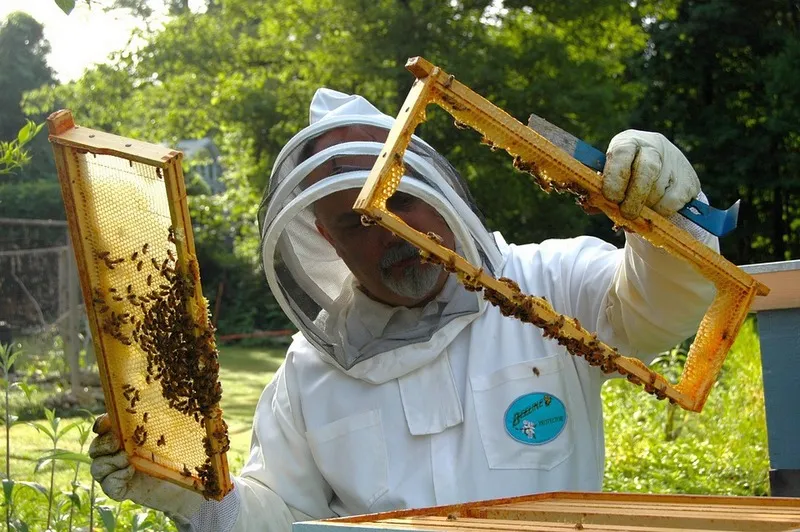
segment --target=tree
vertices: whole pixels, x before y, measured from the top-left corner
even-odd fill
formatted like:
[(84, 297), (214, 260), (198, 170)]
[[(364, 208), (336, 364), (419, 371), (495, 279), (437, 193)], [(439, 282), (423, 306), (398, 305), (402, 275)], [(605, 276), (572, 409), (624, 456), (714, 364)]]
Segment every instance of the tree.
[(652, 21), (650, 27), (651, 45), (641, 62), (638, 73), (648, 90), (637, 115), (640, 128), (664, 130), (685, 151), (697, 170), (706, 191), (715, 205), (726, 206), (740, 197), (743, 201), (739, 227), (733, 237), (723, 240), (723, 251), (738, 263), (788, 259), (800, 255), (800, 176), (797, 171), (800, 141), (800, 92), (797, 82), (797, 70), (800, 65), (800, 42), (798, 34), (799, 2), (780, 0), (683, 0), (674, 17)]
[[(9, 15), (7, 19), (0, 27), (0, 141), (9, 142), (16, 140), (21, 129), (32, 119), (42, 123), (43, 116), (28, 116), (22, 111), (21, 102), (25, 92), (45, 85), (54, 83), (53, 72), (47, 64), (46, 57), (51, 48), (43, 35), (43, 26), (27, 14), (18, 11)], [(22, 170), (18, 166), (15, 173), (20, 174), (24, 171), (26, 176), (33, 178), (53, 173), (53, 168), (46, 139), (40, 135), (27, 146), (32, 162)]]

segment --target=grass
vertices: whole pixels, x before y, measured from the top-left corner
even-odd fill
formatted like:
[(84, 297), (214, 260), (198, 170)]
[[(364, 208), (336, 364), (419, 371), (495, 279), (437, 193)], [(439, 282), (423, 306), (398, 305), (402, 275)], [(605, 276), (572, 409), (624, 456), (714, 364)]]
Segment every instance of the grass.
[[(231, 438), (231, 450), (229, 454), (230, 461), (243, 461), (249, 453), (250, 437), (253, 416), (258, 399), (265, 385), (270, 382), (274, 373), (281, 364), (285, 351), (281, 349), (266, 350), (259, 348), (224, 347), (220, 348), (220, 378), (223, 388), (223, 397), (221, 403), (224, 417), (229, 426), (229, 431)], [(27, 477), (32, 471), (37, 459), (48, 448), (49, 440), (29, 424), (21, 423), (14, 426), (11, 431), (12, 478), (20, 474)], [(73, 432), (63, 439), (59, 446), (69, 450), (78, 451), (77, 433)], [(67, 418), (61, 421), (67, 423), (80, 420), (80, 418)], [(0, 451), (5, 454), (5, 440), (0, 442)], [(33, 480), (41, 481), (39, 474)]]
[(223, 396), (221, 402), (224, 418), (229, 426), (229, 434), (231, 441), (231, 450), (229, 454), (229, 461), (234, 472), (239, 471), (237, 465), (243, 463), (249, 453), (250, 439), (253, 415), (259, 398), (266, 384), (270, 382), (274, 373), (283, 361), (285, 348), (267, 350), (258, 348), (223, 347), (220, 351), (220, 378), (223, 388)]
[[(221, 404), (231, 437), (231, 448), (227, 456), (232, 473), (239, 472), (249, 453), (251, 424), (257, 401), (264, 387), (271, 379), (283, 359), (285, 348), (267, 349), (228, 347), (223, 346), (220, 350), (220, 378), (224, 392)], [(48, 438), (28, 423), (18, 423), (11, 428), (11, 479), (23, 480), (49, 487), (50, 477), (50, 466), (35, 471), (38, 459), (49, 450), (51, 444)], [(47, 508), (46, 499), (30, 490), (18, 494), (18, 505), (19, 517), (30, 524), (41, 523), (43, 529), (42, 507)], [(73, 462), (56, 461), (55, 484), (60, 490), (68, 490), (75, 471)], [(65, 435), (59, 442), (59, 448), (77, 452), (81, 451), (76, 430)], [(135, 505), (124, 504), (120, 526), (124, 530), (132, 529), (132, 522), (137, 516)], [(91, 482), (87, 465), (80, 465), (79, 481), (87, 490)], [(103, 495), (98, 486), (96, 496), (101, 497), (101, 504), (117, 506), (112, 500), (102, 501)], [(5, 438), (0, 438), (0, 456), (5, 456)], [(63, 426), (75, 421), (81, 421), (81, 418), (66, 418), (61, 420)], [(171, 526), (162, 523), (153, 529), (163, 530), (165, 526), (172, 530)], [(21, 392), (14, 393), (16, 402), (22, 401)], [(155, 515), (149, 518), (158, 523)], [(82, 451), (88, 450), (88, 443)]]

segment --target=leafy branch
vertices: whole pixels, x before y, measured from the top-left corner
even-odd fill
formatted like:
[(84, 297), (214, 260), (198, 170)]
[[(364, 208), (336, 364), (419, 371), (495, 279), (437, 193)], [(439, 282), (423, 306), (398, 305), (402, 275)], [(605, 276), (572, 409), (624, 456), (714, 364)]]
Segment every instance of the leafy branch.
[(16, 139), (9, 141), (0, 141), (0, 175), (8, 174), (15, 170), (24, 166), (30, 161), (30, 156), (24, 148), (40, 131), (44, 124), (37, 125), (35, 122), (28, 120), (25, 126), (20, 129)]

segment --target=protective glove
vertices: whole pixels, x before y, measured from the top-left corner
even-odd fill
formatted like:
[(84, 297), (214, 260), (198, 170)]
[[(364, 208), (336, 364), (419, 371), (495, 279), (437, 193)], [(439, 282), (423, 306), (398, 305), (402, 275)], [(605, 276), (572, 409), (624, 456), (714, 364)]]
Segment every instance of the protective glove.
[(91, 470), (92, 477), (100, 484), (104, 493), (113, 500), (120, 501), (127, 499), (141, 505), (163, 512), (174, 520), (190, 521), (198, 512), (205, 499), (201, 495), (167, 482), (151, 477), (136, 470), (130, 465), (127, 453), (122, 449), (118, 439), (111, 429), (111, 425), (107, 415), (103, 413), (95, 422), (93, 431), (99, 435), (92, 441), (88, 453), (92, 459)]
[(667, 217), (671, 216), (697, 196), (700, 191), (700, 183), (696, 173), (682, 152), (661, 134), (634, 130), (627, 130), (615, 136), (611, 141), (607, 150), (602, 191), (605, 198), (620, 205), (621, 215), (628, 219), (636, 218), (644, 206), (651, 208), (660, 214)]

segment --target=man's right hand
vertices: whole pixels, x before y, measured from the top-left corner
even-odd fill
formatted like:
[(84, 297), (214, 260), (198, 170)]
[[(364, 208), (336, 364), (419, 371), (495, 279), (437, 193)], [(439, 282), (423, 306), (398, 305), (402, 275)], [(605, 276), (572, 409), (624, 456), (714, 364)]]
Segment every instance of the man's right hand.
[(105, 413), (97, 418), (92, 430), (98, 435), (92, 442), (89, 449), (89, 454), (92, 459), (91, 470), (92, 477), (98, 482), (106, 495), (115, 501), (130, 500), (140, 505), (161, 511), (173, 518), (180, 517), (189, 520), (197, 513), (204, 500), (202, 496), (187, 489), (149, 476), (136, 470), (129, 462), (127, 453), (121, 446), (118, 438), (111, 428), (111, 423)]

